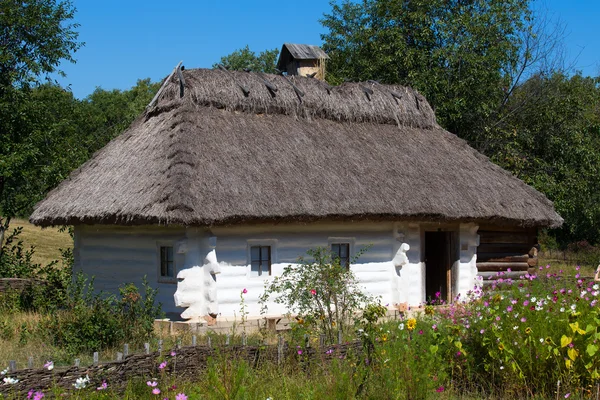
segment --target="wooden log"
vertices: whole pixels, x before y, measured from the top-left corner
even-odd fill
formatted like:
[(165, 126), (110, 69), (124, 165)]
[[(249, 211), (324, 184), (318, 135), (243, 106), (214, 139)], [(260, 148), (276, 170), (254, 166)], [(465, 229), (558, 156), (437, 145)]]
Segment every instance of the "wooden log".
[(526, 271), (513, 271), (509, 273), (507, 272), (499, 276), (496, 272), (492, 272), (484, 271), (477, 274), (483, 278), (483, 283), (494, 281), (500, 279), (507, 279), (518, 280), (522, 276), (526, 274)]
[(529, 267), (528, 263), (526, 262), (477, 262), (477, 267), (478, 271), (483, 272), (497, 272), (506, 271), (510, 268), (513, 271), (527, 271)]
[(477, 249), (478, 252), (485, 253), (496, 253), (519, 254), (523, 254), (528, 253), (532, 246), (527, 244), (513, 243), (485, 243), (480, 245)]
[(530, 256), (527, 254), (510, 255), (505, 253), (485, 253), (477, 252), (477, 258), (478, 262), (510, 262), (508, 263), (517, 262), (528, 262)]
[(514, 244), (519, 243), (533, 245), (533, 243), (530, 243), (530, 238), (527, 232), (483, 232), (479, 231), (478, 233), (480, 237), (480, 243), (507, 243)]

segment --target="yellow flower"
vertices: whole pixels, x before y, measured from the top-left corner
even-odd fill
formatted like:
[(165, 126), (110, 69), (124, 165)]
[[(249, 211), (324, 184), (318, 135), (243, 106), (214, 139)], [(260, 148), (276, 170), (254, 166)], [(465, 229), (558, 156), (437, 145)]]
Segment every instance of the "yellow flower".
[(498, 349), (501, 351), (505, 350), (504, 349), (504, 347), (503, 343), (499, 343), (498, 345)]
[(407, 322), (407, 329), (410, 331), (414, 330), (416, 326), (417, 320), (413, 318), (409, 318)]
[(529, 335), (530, 333), (531, 335), (532, 329), (529, 327), (527, 327), (525, 331), (525, 333)]

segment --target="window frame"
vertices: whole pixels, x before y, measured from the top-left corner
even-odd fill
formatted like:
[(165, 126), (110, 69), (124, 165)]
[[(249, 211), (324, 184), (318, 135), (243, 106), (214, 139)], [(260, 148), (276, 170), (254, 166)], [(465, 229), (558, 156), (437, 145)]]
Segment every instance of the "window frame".
[[(274, 275), (273, 272), (273, 264), (276, 264), (277, 260), (277, 239), (249, 239), (247, 242), (247, 276), (251, 278), (260, 278), (264, 279)], [(270, 247), (269, 256), (269, 262), (268, 271), (260, 270), (260, 274), (254, 274), (252, 268), (252, 247), (258, 247), (262, 248), (265, 247)], [(260, 254), (259, 256), (261, 259), (262, 257)]]
[[(156, 248), (157, 270), (156, 268), (157, 276), (157, 282), (162, 283), (176, 284), (178, 271), (177, 264), (177, 255), (175, 243), (172, 241), (162, 241), (156, 243)], [(169, 246), (172, 250), (173, 276), (162, 276), (162, 249), (165, 248), (169, 248)]]
[(328, 248), (333, 256), (333, 245), (348, 245), (348, 258), (347, 265), (344, 267), (349, 270), (351, 266), (352, 257), (354, 253), (355, 238), (351, 237), (329, 237), (328, 240)]

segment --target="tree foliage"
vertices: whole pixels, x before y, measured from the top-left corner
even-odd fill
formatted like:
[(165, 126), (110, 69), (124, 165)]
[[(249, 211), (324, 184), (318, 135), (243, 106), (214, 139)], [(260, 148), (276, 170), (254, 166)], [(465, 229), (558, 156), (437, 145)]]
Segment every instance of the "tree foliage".
[(555, 204), (557, 210), (565, 220), (565, 226), (556, 233), (558, 241), (564, 244), (585, 239), (595, 243), (600, 243), (600, 194), (597, 190), (600, 185), (600, 78), (584, 77), (578, 74), (570, 77), (559, 71), (549, 76), (535, 75), (517, 88), (507, 102), (505, 117), (490, 131), (489, 149), (492, 159), (547, 195)]
[(530, 13), (527, 0), (467, 0), (394, 1), (388, 0), (365, 0), (361, 2), (344, 1), (340, 4), (332, 3), (333, 9), (321, 22), (329, 31), (323, 35), (324, 49), (331, 58), (328, 64), (328, 79), (335, 83), (347, 79), (365, 81), (370, 79), (411, 86), (423, 93), (435, 109), (440, 123), (454, 133), (465, 136), (475, 129), (479, 129), (500, 104), (511, 84), (511, 72), (518, 68), (522, 40), (521, 33), (529, 28)]
[(228, 55), (221, 57), (220, 61), (214, 64), (212, 68), (217, 68), (219, 63), (221, 64), (230, 70), (240, 70), (249, 69), (253, 71), (268, 73), (274, 73), (275, 71), (279, 49), (266, 50), (261, 52), (257, 55), (255, 52), (250, 50), (248, 44), (244, 48), (236, 50)]

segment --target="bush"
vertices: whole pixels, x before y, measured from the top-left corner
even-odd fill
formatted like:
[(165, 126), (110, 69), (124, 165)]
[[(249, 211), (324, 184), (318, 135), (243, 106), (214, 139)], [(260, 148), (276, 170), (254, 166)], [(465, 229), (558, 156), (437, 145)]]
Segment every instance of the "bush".
[(94, 293), (93, 286), (93, 279), (89, 281), (80, 273), (69, 288), (67, 301), (70, 307), (55, 311), (53, 317), (45, 321), (43, 328), (53, 344), (73, 355), (85, 352), (98, 351), (105, 348), (119, 345), (123, 343), (140, 344), (152, 336), (153, 328), (153, 321), (162, 315), (160, 305), (155, 305), (156, 290), (149, 287), (147, 282), (144, 278), (144, 295), (142, 296), (133, 284), (126, 284), (121, 290), (121, 298), (101, 293)]
[[(282, 304), (292, 313), (297, 314), (298, 324), (307, 329), (313, 329), (327, 336), (330, 342), (334, 342), (337, 338), (337, 332), (347, 334), (357, 320), (357, 313), (366, 305), (374, 302), (373, 298), (363, 293), (354, 274), (347, 268), (340, 265), (340, 261), (327, 248), (317, 248), (307, 252), (311, 260), (300, 258), (298, 265), (289, 265), (285, 268), (281, 276), (276, 276), (266, 288), (261, 300), (263, 311), (266, 311), (266, 302), (272, 295), (276, 303)], [(357, 257), (365, 251), (361, 250)]]

